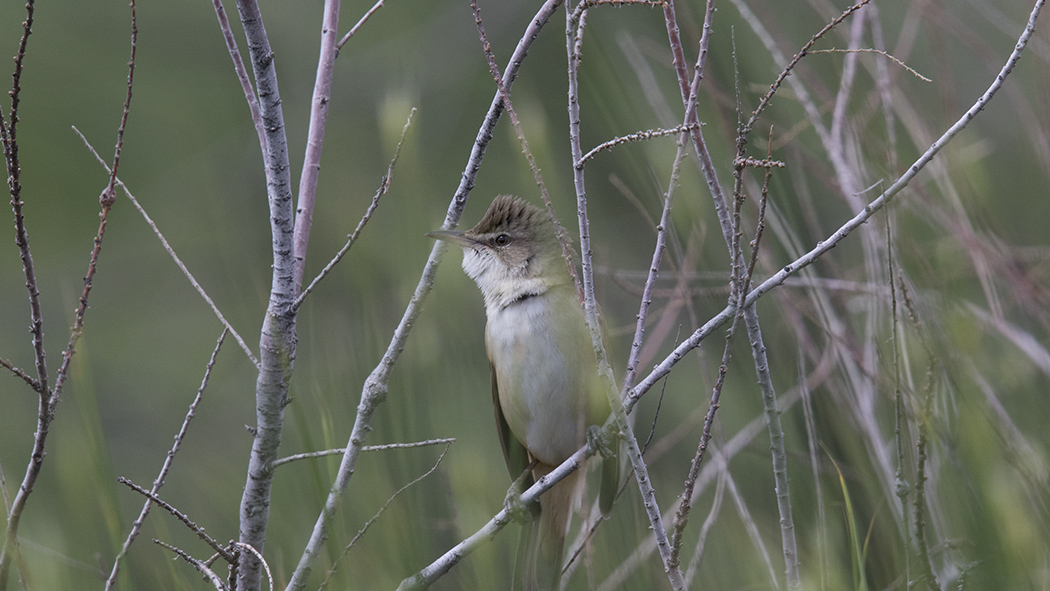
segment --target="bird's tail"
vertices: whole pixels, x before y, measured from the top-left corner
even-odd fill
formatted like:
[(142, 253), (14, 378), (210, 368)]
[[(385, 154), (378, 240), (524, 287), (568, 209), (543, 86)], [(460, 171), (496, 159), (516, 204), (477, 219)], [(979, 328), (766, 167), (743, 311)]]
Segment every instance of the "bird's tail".
[[(516, 571), (521, 573), (523, 591), (556, 591), (559, 587), (564, 560), (564, 544), (569, 524), (578, 496), (582, 471), (577, 470), (551, 488), (539, 499), (540, 507), (539, 515), (524, 525), (520, 545)], [(551, 470), (551, 467), (539, 466), (534, 471), (534, 475), (537, 479)]]

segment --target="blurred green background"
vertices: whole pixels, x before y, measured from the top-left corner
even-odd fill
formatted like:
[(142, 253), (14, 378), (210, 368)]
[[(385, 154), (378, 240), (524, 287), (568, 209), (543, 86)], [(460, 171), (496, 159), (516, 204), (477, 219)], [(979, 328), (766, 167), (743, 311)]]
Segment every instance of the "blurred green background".
[[(806, 589), (904, 589), (909, 559), (894, 496), (893, 348), (885, 221), (893, 219), (895, 263), (905, 279), (918, 320), (910, 320), (899, 291), (902, 384), (906, 402), (905, 477), (913, 482), (919, 424), (930, 430), (927, 538), (939, 582), (969, 589), (1045, 589), (1050, 582), (1047, 468), (1050, 372), (1050, 191), (1050, 41), (1045, 14), (1035, 41), (998, 96), (892, 206), (800, 277), (759, 304), (774, 377), (783, 404), (794, 515)], [(387, 195), (357, 244), (303, 306), (282, 454), (341, 447), (349, 435), (364, 380), (387, 346), (433, 244), (423, 233), (439, 228), (494, 90), (467, 2), (391, 0), (344, 47), (338, 58), (306, 274), (313, 277), (346, 240), (379, 185), (411, 107), (418, 108)], [(51, 433), (46, 462), (20, 527), (26, 589), (99, 589), (143, 499), (114, 481), (120, 475), (149, 487), (197, 389), (221, 326), (123, 195), (112, 210), (84, 329)], [(120, 175), (230, 322), (256, 351), (270, 283), (268, 210), (257, 137), (209, 2), (138, 2), (138, 59)], [(400, 496), (339, 564), (330, 589), (390, 589), (482, 525), (500, 508), (509, 482), (493, 429), (480, 297), (450, 251), (377, 413), (369, 444), (455, 437), (438, 471)], [(74, 125), (109, 159), (126, 87), (130, 11), (122, 2), (38, 2), (23, 75), (19, 127), (24, 209), (42, 298), (49, 369), (57, 371), (86, 268), (106, 174), (70, 128)], [(925, 83), (884, 58), (860, 55), (844, 121), (849, 164), (871, 200), (983, 93), (1012, 48), (1032, 6), (1018, 0), (889, 1), (866, 8), (861, 47), (882, 46), (933, 81)], [(714, 449), (742, 441), (720, 486), (712, 454), (682, 552), (687, 565), (713, 503), (716, 507), (694, 588), (755, 589), (785, 585), (767, 441), (749, 348), (740, 334), (723, 396)], [(586, 167), (599, 298), (609, 323), (611, 355), (623, 368), (654, 233), (674, 154), (673, 138), (616, 147)], [(598, 6), (588, 16), (580, 83), (584, 150), (615, 136), (680, 123), (682, 111), (660, 8)], [(237, 537), (237, 511), (250, 449), (255, 375), (243, 352), (228, 338), (162, 495), (221, 541)], [(774, 173), (759, 276), (767, 276), (831, 233), (854, 213), (794, 90), (785, 85), (752, 136), (750, 155), (764, 158), (767, 128), (775, 126), (773, 157), (788, 164)], [(687, 159), (674, 205), (671, 241), (654, 306), (643, 368), (648, 368), (725, 304), (728, 258), (699, 169)], [(719, 331), (644, 399), (635, 417), (640, 440), (654, 432), (648, 467), (664, 511), (674, 503), (693, 455), (723, 346)], [(566, 111), (564, 12), (559, 12), (534, 44), (513, 91), (515, 107), (563, 222), (576, 234)], [(780, 70), (734, 3), (720, 2), (699, 111), (721, 181), (729, 188), (736, 123), (734, 88), (748, 114)], [(301, 167), (320, 28), (321, 1), (262, 0), (276, 60), (295, 182)], [(339, 463), (334, 458), (289, 464), (276, 477), (266, 556), (281, 584), (294, 568)], [(322, 571), (393, 492), (434, 465), (439, 447), (365, 454), (335, 523)], [(158, 537), (203, 558), (209, 550), (170, 516), (154, 509), (122, 568), (121, 589), (206, 589), (198, 574), (149, 540)], [(600, 588), (646, 538), (648, 526), (633, 482), (569, 582), (570, 588)], [(540, 198), (508, 119), (503, 118), (491, 143), (463, 220), (472, 226), (498, 192)], [(25, 281), (9, 222), (0, 254), (0, 356), (22, 368), (33, 367)], [(35, 425), (36, 396), (15, 377), (0, 379), (0, 464), (11, 496), (22, 479)], [(773, 42), (788, 57), (846, 6), (842, 2), (750, 2)], [(506, 589), (518, 532), (513, 525), (435, 584), (436, 589)], [(502, 67), (539, 3), (481, 2), (488, 37)], [(846, 55), (810, 55), (796, 73), (829, 125)], [(25, 14), (22, 2), (0, 2), (0, 55), (14, 55)], [(676, 4), (688, 61), (695, 60), (703, 14), (702, 2)], [(667, 588), (658, 557), (649, 551), (618, 588)], [(748, 172), (745, 240), (753, 234), (759, 173)], [(346, 31), (372, 3), (344, 2), (340, 30)], [(849, 20), (817, 47), (848, 47)], [(853, 565), (847, 523), (857, 528), (864, 563)], [(926, 368), (932, 367), (932, 413), (922, 412)], [(881, 67), (890, 74), (886, 94), (874, 83)], [(758, 435), (732, 440), (757, 419)], [(235, 6), (226, 4), (243, 50)]]

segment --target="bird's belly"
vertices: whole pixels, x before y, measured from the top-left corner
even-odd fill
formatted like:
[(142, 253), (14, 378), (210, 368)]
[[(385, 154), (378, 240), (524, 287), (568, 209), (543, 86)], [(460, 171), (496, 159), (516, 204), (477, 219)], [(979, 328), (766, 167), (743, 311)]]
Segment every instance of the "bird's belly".
[(584, 385), (587, 372), (594, 373), (593, 366), (581, 354), (581, 338), (587, 337), (580, 317), (578, 325), (550, 318), (538, 302), (523, 302), (512, 309), (505, 309), (494, 320), (490, 318), (486, 333), (486, 339), (497, 380), (499, 400), (504, 417), (512, 432), (539, 461), (549, 465), (558, 465), (582, 445)]

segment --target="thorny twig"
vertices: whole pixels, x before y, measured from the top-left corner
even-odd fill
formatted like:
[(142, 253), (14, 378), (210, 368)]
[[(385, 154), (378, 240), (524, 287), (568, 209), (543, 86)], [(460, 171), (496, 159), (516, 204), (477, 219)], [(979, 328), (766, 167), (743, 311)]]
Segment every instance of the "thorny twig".
[(11, 561), (18, 549), (17, 533), (22, 512), (42, 468), (47, 438), (77, 344), (82, 332), (84, 319), (107, 223), (108, 214), (113, 204), (116, 172), (123, 143), (123, 135), (130, 109), (137, 42), (136, 1), (130, 1), (131, 17), (131, 45), (126, 92), (109, 181), (99, 198), (101, 207), (99, 227), (94, 238), (88, 267), (78, 305), (74, 312), (74, 324), (52, 389), (48, 388), (47, 370), (44, 357), (42, 318), (39, 307), (39, 295), (21, 209), (20, 186), (11, 167), (18, 168), (16, 135), (17, 111), (20, 79), (27, 40), (31, 32), (34, 3), (30, 0), (26, 5), (28, 18), (23, 22), (23, 33), (15, 59), (16, 67), (13, 77), (11, 123), (0, 128), (0, 137), (3, 141), (13, 208), (16, 220), (16, 240), (23, 262), (27, 288), (30, 294), (32, 329), (38, 374), (37, 378), (39, 399), (37, 424), (33, 447), (24, 477), (8, 514), (3, 550), (0, 554), (0, 591), (6, 589)]
[(234, 558), (230, 550), (222, 546), (215, 540), (211, 536), (206, 533), (204, 528), (198, 525), (187, 516), (152, 492), (147, 490), (124, 477), (118, 477), (117, 481), (125, 485), (146, 497), (151, 501), (174, 516), (225, 560), (230, 563), (234, 563)]
[(208, 565), (206, 562), (195, 558), (179, 548), (158, 539), (152, 539), (154, 543), (174, 553), (199, 571), (212, 585), (218, 591), (225, 591), (229, 588)]
[[(583, 168), (574, 166), (573, 170), (580, 238), (583, 278), (584, 309), (601, 382), (609, 401), (611, 413), (607, 423), (621, 437), (638, 485), (648, 519), (656, 539), (665, 571), (672, 586), (675, 590), (684, 589), (685, 585), (679, 568), (670, 562), (670, 548), (654, 490), (636, 438), (627, 419), (627, 411), (621, 405), (621, 396), (604, 346), (594, 289), (592, 253), (590, 243), (590, 223), (587, 210), (588, 202)], [(568, 65), (568, 89), (569, 137), (573, 162), (580, 162), (583, 158), (581, 143), (581, 121), (579, 97), (579, 72), (586, 5), (585, 0), (578, 5), (576, 10), (566, 15), (566, 50)], [(678, 166), (684, 156), (684, 133), (679, 139), (672, 176), (672, 182), (664, 201), (664, 209), (648, 278), (650, 292), (658, 271), (668, 222), (673, 186), (677, 181)], [(650, 299), (643, 295), (627, 370), (624, 377), (623, 390), (634, 380), (638, 353)], [(695, 118), (695, 94), (691, 109), (687, 107), (684, 124), (691, 124)]]
[(830, 31), (855, 12), (871, 1), (869, 0), (862, 0), (846, 9), (843, 13), (831, 21), (810, 39), (791, 60), (772, 84), (767, 92), (762, 98), (747, 122), (740, 128), (739, 137), (747, 137), (758, 118), (768, 105), (773, 96), (791, 73), (795, 66), (807, 55), (814, 44)]
[(645, 140), (657, 137), (679, 134), (683, 132), (690, 131), (701, 123), (696, 122), (667, 129), (652, 129), (614, 138), (600, 144), (589, 151), (578, 161), (573, 165), (577, 168), (583, 167), (585, 163), (596, 156), (600, 152), (621, 144), (636, 141)]

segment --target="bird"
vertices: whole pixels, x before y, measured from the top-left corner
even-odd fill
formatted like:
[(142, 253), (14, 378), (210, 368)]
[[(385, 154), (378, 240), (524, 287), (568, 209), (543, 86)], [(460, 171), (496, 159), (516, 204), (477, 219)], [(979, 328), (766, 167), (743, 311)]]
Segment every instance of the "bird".
[[(610, 413), (608, 401), (599, 380), (593, 347), (577, 286), (569, 272), (553, 222), (543, 210), (516, 196), (497, 195), (480, 221), (468, 231), (435, 231), (426, 235), (461, 247), (464, 253), (462, 267), (482, 293), (486, 312), (485, 343), (491, 370), (492, 393), (497, 429), (505, 460), (512, 479), (523, 477), (525, 488), (569, 458), (585, 442), (589, 426), (602, 424)], [(556, 484), (528, 508), (532, 518), (525, 522), (516, 563), (525, 591), (548, 591), (559, 588), (565, 539), (582, 488), (583, 470), (577, 470)], [(605, 451), (598, 502), (603, 515), (609, 515), (618, 484), (620, 464), (615, 451)], [(507, 504), (512, 504), (515, 499), (512, 488)]]

